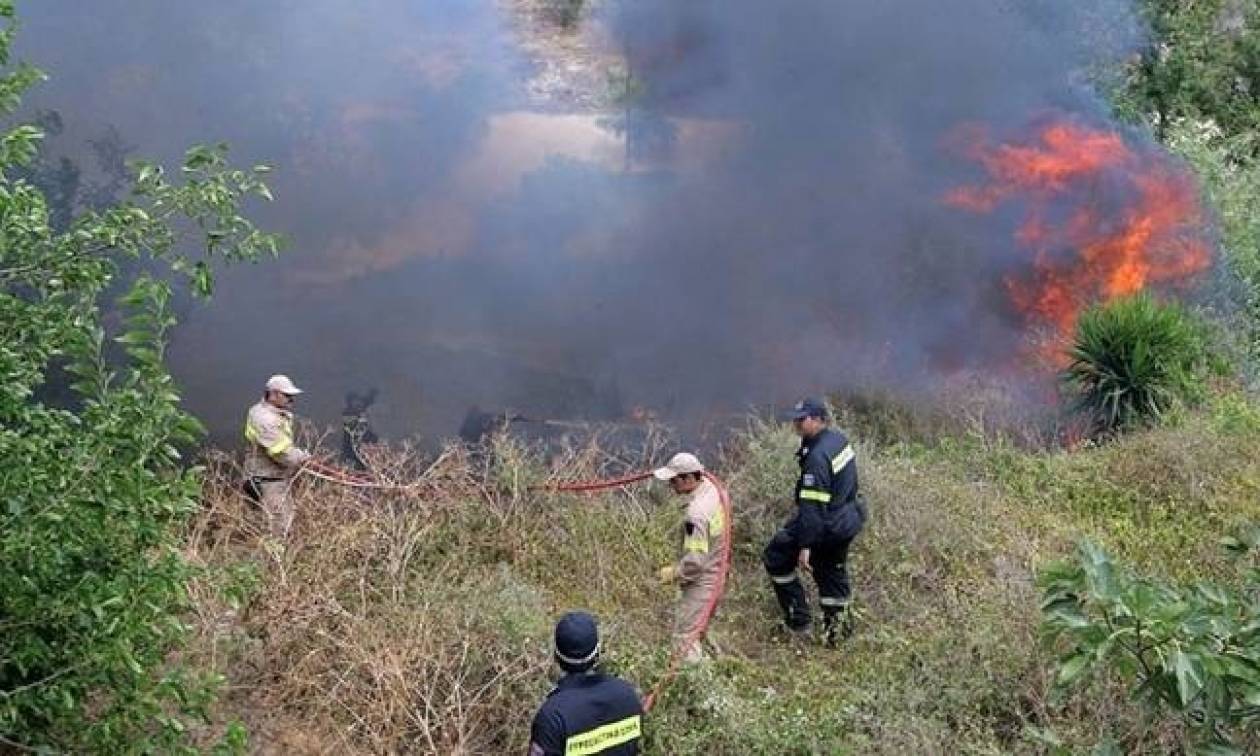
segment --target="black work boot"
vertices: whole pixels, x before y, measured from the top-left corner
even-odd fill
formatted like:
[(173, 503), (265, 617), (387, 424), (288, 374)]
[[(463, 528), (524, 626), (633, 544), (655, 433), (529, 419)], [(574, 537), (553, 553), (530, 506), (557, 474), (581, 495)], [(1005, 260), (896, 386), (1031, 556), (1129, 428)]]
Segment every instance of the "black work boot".
[(782, 611), (784, 626), (795, 634), (809, 631), (812, 623), (810, 614), (810, 610), (803, 587), (797, 578), (785, 583), (774, 582), (773, 587), (776, 598)]
[(846, 640), (852, 637), (854, 630), (854, 623), (853, 614), (850, 607), (846, 606), (837, 610), (825, 612), (823, 620), (824, 642), (829, 647), (835, 647), (842, 640)]
[(782, 628), (790, 642), (796, 644), (811, 641), (813, 633), (813, 623), (808, 608), (790, 605), (784, 613)]

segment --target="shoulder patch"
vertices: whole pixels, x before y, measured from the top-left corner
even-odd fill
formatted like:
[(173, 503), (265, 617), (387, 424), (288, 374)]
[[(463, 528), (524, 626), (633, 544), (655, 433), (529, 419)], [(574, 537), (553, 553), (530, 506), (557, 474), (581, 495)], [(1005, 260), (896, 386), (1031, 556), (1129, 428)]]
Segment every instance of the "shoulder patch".
[(802, 484), (805, 486), (814, 486), (816, 483), (815, 476), (811, 473), (805, 473), (802, 477)]

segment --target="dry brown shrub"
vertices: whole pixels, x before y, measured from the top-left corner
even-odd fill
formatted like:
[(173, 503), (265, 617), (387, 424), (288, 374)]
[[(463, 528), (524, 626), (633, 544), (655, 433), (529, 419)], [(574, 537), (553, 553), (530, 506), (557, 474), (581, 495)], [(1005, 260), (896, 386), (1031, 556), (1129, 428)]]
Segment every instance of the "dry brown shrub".
[[(221, 566), (245, 563), (260, 572), (259, 589), (239, 612), (203, 584), (195, 588), (201, 638), (196, 647), (231, 680), (223, 708), (244, 718), (261, 753), (369, 752), (500, 753), (524, 725), (504, 701), (537, 696), (538, 681), (545, 680), (547, 655), (527, 646), (538, 638), (478, 631), (515, 608), (489, 606), (484, 591), (496, 581), (460, 568), (465, 561), (455, 551), (440, 559), (451, 525), (464, 519), (469, 506), (503, 517), (508, 499), (472, 478), (461, 452), (451, 449), (416, 478), (406, 477), (419, 468), (414, 453), (377, 454), (379, 479), (423, 481), (416, 489), (368, 492), (304, 479), (294, 489), (299, 515), (296, 531), (286, 549), (263, 539), (264, 518), (237, 490), (238, 475), (228, 460), (212, 459), (206, 484), (206, 507), (189, 532), (189, 555), (199, 562)], [(465, 553), (488, 545), (472, 542), (456, 545)]]
[[(203, 510), (191, 524), (187, 538), (189, 559), (237, 577), (194, 584), (197, 661), (224, 674), (230, 682), (220, 704), (221, 719), (242, 718), (260, 753), (500, 753), (517, 750), (527, 736), (528, 718), (548, 687), (550, 622), (557, 611), (579, 605), (606, 611), (605, 631), (615, 635), (619, 623), (662, 628), (644, 635), (658, 642), (665, 638), (665, 594), (637, 590), (657, 560), (640, 538), (658, 506), (642, 489), (598, 499), (530, 490), (563, 479), (590, 478), (641, 469), (663, 454), (669, 437), (654, 426), (635, 429), (628, 444), (624, 426), (576, 428), (544, 447), (503, 433), (478, 450), (453, 445), (431, 460), (409, 448), (362, 450), (376, 480), (407, 486), (393, 490), (359, 490), (304, 476), (293, 487), (298, 516), (289, 542), (282, 546), (266, 537), (265, 517), (239, 490), (240, 471), (230, 457), (214, 453), (208, 460)], [(239, 607), (231, 600), (233, 581), (254, 586)]]

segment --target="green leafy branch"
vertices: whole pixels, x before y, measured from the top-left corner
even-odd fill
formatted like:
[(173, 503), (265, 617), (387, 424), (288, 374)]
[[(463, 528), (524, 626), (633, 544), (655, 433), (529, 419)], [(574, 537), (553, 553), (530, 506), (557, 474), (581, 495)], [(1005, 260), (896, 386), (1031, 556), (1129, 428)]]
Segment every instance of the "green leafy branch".
[(1193, 746), (1205, 753), (1233, 753), (1237, 734), (1260, 723), (1260, 572), (1255, 565), (1260, 549), (1260, 527), (1253, 527), (1242, 535), (1223, 542), (1244, 565), (1242, 582), (1236, 587), (1202, 583), (1187, 588), (1137, 576), (1119, 566), (1098, 546), (1088, 541), (1079, 545), (1075, 560), (1053, 564), (1041, 573), (1043, 628), (1048, 640), (1063, 650), (1058, 663), (1056, 694), (1066, 696), (1091, 675), (1105, 671), (1130, 682), (1132, 695), (1155, 712), (1174, 712), (1193, 735)]

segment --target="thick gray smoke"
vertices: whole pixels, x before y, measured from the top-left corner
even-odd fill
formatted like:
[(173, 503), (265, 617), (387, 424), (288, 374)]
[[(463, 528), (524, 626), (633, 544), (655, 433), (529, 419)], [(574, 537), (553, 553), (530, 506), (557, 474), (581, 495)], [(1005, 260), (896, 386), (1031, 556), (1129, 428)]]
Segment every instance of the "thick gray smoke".
[(32, 104), (59, 112), (67, 128), (52, 146), (85, 161), (82, 145), (111, 125), (142, 155), (172, 160), (191, 141), (227, 140), (241, 161), (273, 163), (278, 203), (261, 211), (263, 220), (292, 237), (293, 249), (278, 262), (227, 272), (211, 305), (193, 310), (176, 338), (175, 361), (193, 410), (227, 435), (267, 374), (284, 370), (311, 390), (310, 415), (332, 421), (347, 390), (379, 387), (378, 427), (387, 434), (451, 434), (466, 406), (506, 407), (541, 416), (611, 416), (641, 404), (678, 417), (781, 400), (803, 392), (869, 380), (922, 392), (954, 369), (986, 369), (1019, 347), (1021, 326), (1002, 293), (1001, 276), (1028, 262), (1010, 248), (1015, 217), (978, 218), (945, 207), (939, 197), (976, 170), (944, 147), (949, 134), (965, 122), (1016, 130), (1048, 111), (1096, 115), (1100, 109), (1083, 73), (1090, 63), (1121, 54), (1135, 37), (1124, 9), (1063, 2), (804, 0), (606, 0), (598, 14), (613, 52), (623, 55), (630, 75), (611, 78), (623, 105), (601, 114), (575, 113), (528, 98), (529, 65), (502, 4), (488, 0), (219, 0), (213, 3), (125, 0), (45, 0), (23, 4), (22, 53), (54, 75)]

